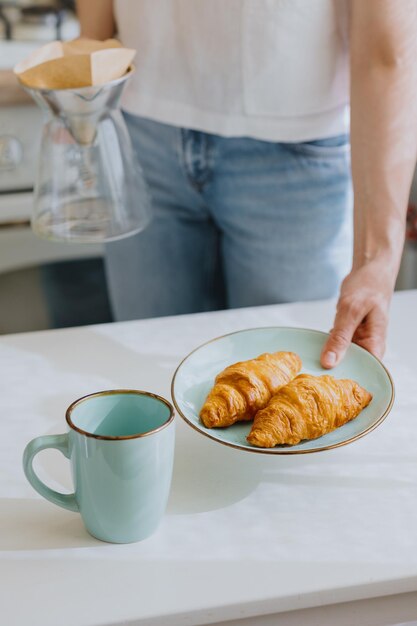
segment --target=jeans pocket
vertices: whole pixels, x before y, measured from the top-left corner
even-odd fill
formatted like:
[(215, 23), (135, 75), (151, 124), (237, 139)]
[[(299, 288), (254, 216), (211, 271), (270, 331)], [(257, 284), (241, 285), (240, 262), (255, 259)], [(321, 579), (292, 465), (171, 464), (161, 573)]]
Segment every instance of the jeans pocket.
[(350, 154), (350, 138), (348, 134), (342, 134), (336, 136), (304, 142), (291, 143), (286, 145), (290, 149), (302, 155), (306, 156), (322, 158), (345, 157)]

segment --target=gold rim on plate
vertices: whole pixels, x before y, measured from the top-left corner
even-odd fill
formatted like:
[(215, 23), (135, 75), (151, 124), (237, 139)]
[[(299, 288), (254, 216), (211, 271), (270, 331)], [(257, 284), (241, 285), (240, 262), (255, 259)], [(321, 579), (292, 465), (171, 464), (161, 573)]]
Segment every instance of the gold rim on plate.
[(266, 327), (258, 327), (243, 329), (222, 335), (203, 343), (191, 351), (188, 355), (184, 357), (175, 370), (171, 383), (171, 397), (176, 410), (183, 420), (196, 431), (214, 441), (223, 445), (236, 449), (252, 453), (276, 455), (285, 455), (308, 454), (324, 451), (344, 446), (361, 438), (372, 431), (383, 422), (390, 412), (394, 402), (395, 396), (394, 382), (390, 373), (380, 359), (357, 344), (351, 344), (364, 352), (378, 363), (385, 372), (388, 378), (391, 389), (391, 396), (387, 407), (381, 416), (375, 422), (362, 432), (350, 438), (343, 441), (313, 449), (295, 450), (290, 447), (282, 448), (277, 447), (271, 448), (261, 448), (251, 447), (240, 444), (235, 444), (212, 435), (196, 425), (195, 423), (185, 416), (178, 404), (176, 399), (174, 390), (176, 377), (183, 364), (196, 352), (205, 346), (227, 337), (245, 332), (265, 330), (281, 330), (300, 331), (319, 334), (327, 337), (330, 334), (323, 331), (305, 328), (278, 326), (279, 327), (270, 326)]

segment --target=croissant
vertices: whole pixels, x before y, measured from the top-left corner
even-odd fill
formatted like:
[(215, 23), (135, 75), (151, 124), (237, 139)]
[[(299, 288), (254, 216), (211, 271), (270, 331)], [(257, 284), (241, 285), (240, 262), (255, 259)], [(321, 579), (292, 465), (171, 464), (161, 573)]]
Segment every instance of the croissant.
[(302, 367), (301, 359), (293, 352), (277, 352), (272, 354), (266, 353), (254, 359), (237, 363), (229, 366), (216, 377), (214, 386), (208, 395), (200, 413), (200, 417), (204, 425), (208, 428), (229, 426), (238, 421), (251, 420), (257, 411), (266, 406), (273, 394), (295, 377)]
[(303, 374), (298, 376), (274, 395), (266, 407), (256, 413), (252, 428), (247, 438), (248, 442), (255, 446), (270, 448), (280, 444), (294, 445), (305, 439), (315, 439), (339, 427), (358, 416), (362, 409), (372, 401), (372, 395), (353, 380), (346, 379), (338, 380), (329, 375), (315, 376)]

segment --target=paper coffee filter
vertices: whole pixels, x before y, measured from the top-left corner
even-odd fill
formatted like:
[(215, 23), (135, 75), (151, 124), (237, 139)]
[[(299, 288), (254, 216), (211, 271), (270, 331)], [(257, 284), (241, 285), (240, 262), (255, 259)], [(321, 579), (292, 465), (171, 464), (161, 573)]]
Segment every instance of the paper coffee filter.
[(74, 54), (90, 54), (100, 50), (117, 48), (122, 49), (122, 45), (117, 39), (108, 39), (104, 41), (101, 41), (89, 39), (76, 39), (71, 41), (62, 42), (62, 48), (65, 55)]
[(23, 85), (33, 89), (46, 89), (50, 90), (73, 89), (104, 84), (123, 76), (129, 68), (136, 53), (133, 49), (124, 48), (117, 40), (110, 39), (103, 42), (89, 39), (77, 39), (66, 42), (52, 42), (36, 50), (27, 58), (15, 66), (14, 71)]

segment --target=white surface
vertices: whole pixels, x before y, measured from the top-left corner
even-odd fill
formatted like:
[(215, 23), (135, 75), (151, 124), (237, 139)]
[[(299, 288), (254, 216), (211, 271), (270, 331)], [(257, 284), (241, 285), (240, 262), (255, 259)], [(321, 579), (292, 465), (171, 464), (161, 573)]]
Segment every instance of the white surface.
[(216, 626), (417, 626), (417, 594), (409, 593), (345, 603), (318, 607), (310, 609), (298, 610), (282, 613), (217, 623)]
[[(417, 590), (417, 397), (416, 390), (417, 338), (416, 328), (417, 292), (397, 294), (394, 298), (386, 363), (395, 378), (397, 397), (392, 413), (379, 429), (354, 444), (324, 453), (291, 458), (271, 458), (248, 454), (221, 446), (191, 430), (179, 419), (173, 486), (168, 511), (158, 532), (144, 543), (122, 546), (102, 544), (87, 535), (78, 516), (60, 509), (41, 499), (26, 483), (21, 468), (21, 454), (27, 441), (38, 434), (64, 432), (64, 409), (75, 398), (95, 390), (118, 387), (144, 388), (169, 397), (169, 381), (180, 358), (201, 342), (230, 331), (260, 325), (290, 325), (326, 329), (332, 324), (334, 303), (296, 304), (21, 335), (7, 336), (0, 340), (1, 420), (0, 459), (0, 604), (3, 622), (9, 626), (85, 626), (115, 624), (197, 625)], [(52, 451), (39, 457), (39, 469), (54, 487), (69, 486), (67, 461)], [(408, 613), (393, 610), (390, 624), (417, 619), (416, 593), (406, 596)], [(368, 621), (351, 621), (365, 626)]]

